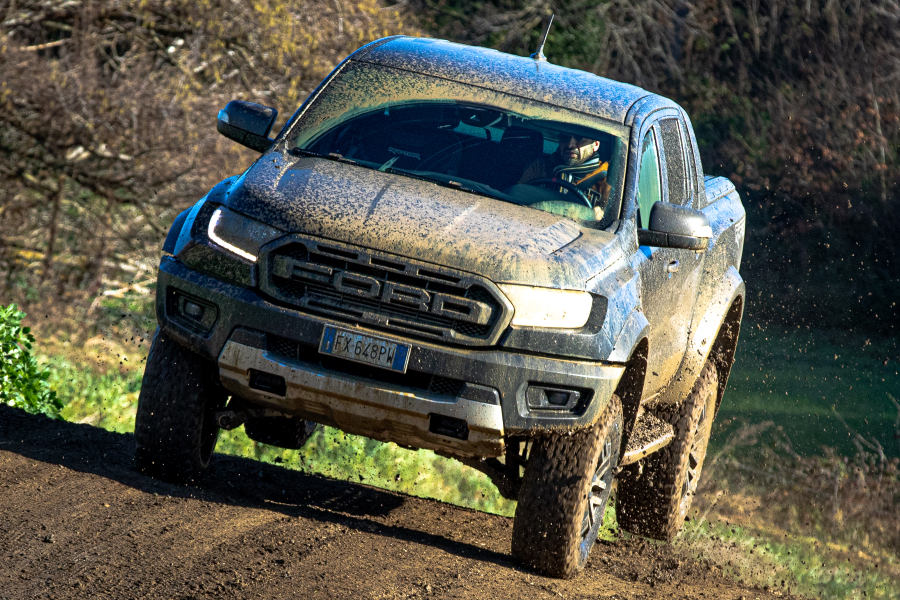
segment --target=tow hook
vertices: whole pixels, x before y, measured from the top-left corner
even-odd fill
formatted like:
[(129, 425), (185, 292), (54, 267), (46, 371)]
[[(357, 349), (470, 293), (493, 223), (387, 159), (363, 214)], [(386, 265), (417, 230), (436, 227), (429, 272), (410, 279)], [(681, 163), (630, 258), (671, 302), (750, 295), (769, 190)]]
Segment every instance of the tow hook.
[(252, 418), (267, 417), (283, 417), (290, 418), (290, 416), (276, 410), (259, 408), (261, 409), (250, 409), (217, 411), (212, 415), (219, 428), (226, 430), (232, 430), (242, 425), (248, 420)]

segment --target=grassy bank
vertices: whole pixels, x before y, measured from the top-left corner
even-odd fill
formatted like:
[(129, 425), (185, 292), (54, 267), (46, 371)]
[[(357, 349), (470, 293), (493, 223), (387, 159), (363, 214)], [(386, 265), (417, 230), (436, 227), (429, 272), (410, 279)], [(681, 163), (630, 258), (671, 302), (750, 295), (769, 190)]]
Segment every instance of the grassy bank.
[(716, 422), (727, 427), (713, 442), (713, 448), (740, 424), (773, 421), (779, 424), (791, 439), (796, 452), (806, 455), (819, 455), (826, 446), (844, 455), (852, 455), (857, 449), (852, 429), (868, 440), (879, 440), (887, 456), (900, 457), (900, 438), (895, 437), (898, 431), (898, 407), (890, 398), (900, 398), (900, 344), (897, 339), (879, 338), (864, 333), (766, 326), (745, 322), (742, 328), (736, 360)]
[(720, 519), (713, 523), (687, 524), (677, 544), (713, 568), (720, 570), (740, 581), (822, 600), (832, 600), (874, 598), (891, 599), (900, 597), (896, 556), (875, 557), (835, 543), (822, 543), (818, 539), (796, 534), (792, 535), (758, 521), (739, 525)]
[(713, 435), (719, 450), (709, 452), (700, 487), (689, 518), (677, 543), (700, 558), (743, 581), (824, 599), (860, 598), (900, 598), (900, 563), (897, 552), (900, 541), (895, 498), (900, 497), (899, 461), (862, 450), (844, 457), (827, 448), (818, 456), (803, 456), (794, 452), (792, 439), (773, 420), (734, 428), (717, 424)]

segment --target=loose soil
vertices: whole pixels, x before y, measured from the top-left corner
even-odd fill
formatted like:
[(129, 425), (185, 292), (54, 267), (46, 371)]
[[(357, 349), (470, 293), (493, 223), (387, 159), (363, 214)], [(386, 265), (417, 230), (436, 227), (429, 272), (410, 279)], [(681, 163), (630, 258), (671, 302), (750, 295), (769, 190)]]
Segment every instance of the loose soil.
[(513, 520), (350, 483), (327, 479), (245, 459), (217, 455), (202, 486), (186, 487), (159, 482), (133, 470), (133, 438), (94, 427), (50, 420), (0, 405), (0, 598), (299, 598), (577, 598), (638, 599), (707, 598), (746, 599), (784, 597), (781, 593), (744, 586), (669, 546), (633, 539), (597, 543), (585, 570), (570, 581), (539, 577), (514, 565), (508, 551)]

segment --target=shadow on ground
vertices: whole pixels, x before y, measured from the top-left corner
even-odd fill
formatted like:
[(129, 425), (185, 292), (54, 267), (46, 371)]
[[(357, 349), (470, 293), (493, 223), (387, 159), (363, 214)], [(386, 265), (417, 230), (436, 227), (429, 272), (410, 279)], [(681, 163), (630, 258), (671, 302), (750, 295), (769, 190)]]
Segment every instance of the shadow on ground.
[(214, 454), (209, 471), (199, 486), (184, 486), (156, 480), (137, 471), (133, 462), (134, 441), (132, 435), (111, 432), (88, 425), (70, 423), (29, 414), (0, 404), (0, 449), (39, 461), (107, 478), (146, 493), (275, 511), (290, 517), (301, 517), (326, 523), (338, 523), (342, 526), (395, 539), (429, 545), (455, 555), (512, 567), (511, 556), (405, 527), (386, 524), (372, 518), (382, 519), (411, 501), (441, 505), (435, 501), (415, 499), (357, 484), (324, 478), (249, 459)]

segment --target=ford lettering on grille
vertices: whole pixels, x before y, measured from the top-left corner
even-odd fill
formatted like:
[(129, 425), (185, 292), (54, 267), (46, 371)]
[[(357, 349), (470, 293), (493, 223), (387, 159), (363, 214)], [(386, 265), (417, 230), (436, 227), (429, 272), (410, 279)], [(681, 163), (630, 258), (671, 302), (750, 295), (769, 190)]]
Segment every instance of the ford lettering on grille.
[(303, 280), (307, 274), (314, 274), (311, 280), (328, 283), (337, 291), (348, 295), (380, 300), (385, 303), (393, 303), (415, 308), (416, 310), (467, 322), (483, 325), (488, 323), (493, 311), (492, 307), (486, 303), (443, 293), (430, 293), (424, 289), (389, 281), (383, 283), (373, 277), (320, 266), (285, 256), (275, 256), (273, 274), (288, 279), (296, 278)]
[(420, 337), (480, 345), (494, 341), (505, 310), (488, 283), (472, 275), (452, 273), (409, 263), (400, 259), (379, 257), (365, 251), (304, 240), (291, 242), (271, 250), (262, 262), (261, 285), (263, 290), (278, 299), (298, 308), (328, 315), (348, 322), (371, 325)]

